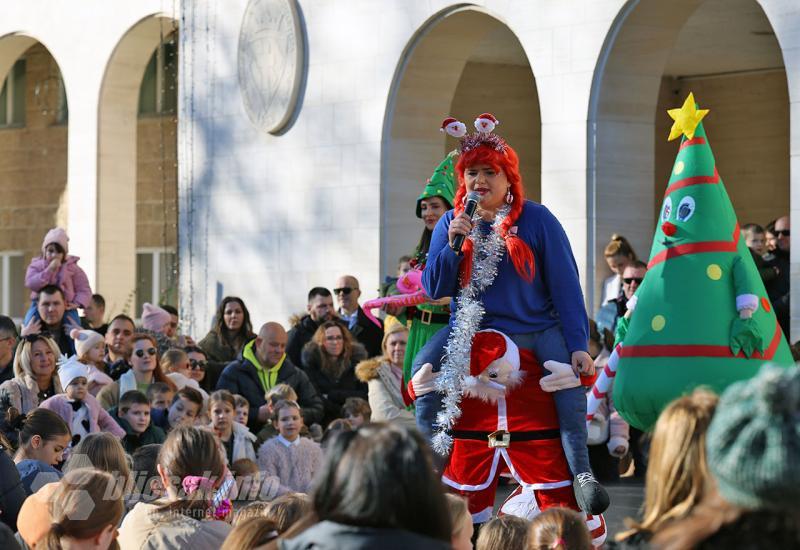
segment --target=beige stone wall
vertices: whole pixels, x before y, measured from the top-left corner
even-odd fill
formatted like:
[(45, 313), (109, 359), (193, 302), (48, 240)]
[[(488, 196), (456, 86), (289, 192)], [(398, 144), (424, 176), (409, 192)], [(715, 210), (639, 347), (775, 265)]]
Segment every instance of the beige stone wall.
[(474, 131), (473, 121), (480, 113), (491, 112), (501, 122), (496, 131), (514, 147), (520, 158), (520, 169), (528, 198), (540, 202), (541, 195), (541, 124), (537, 91), (533, 75), (529, 66), (478, 62), (468, 61), (465, 66), (454, 95), (450, 114), (465, 123), (469, 131)]
[(655, 201), (653, 206), (654, 220), (660, 206), (677, 150), (677, 141), (667, 142), (666, 138), (672, 121), (666, 113), (667, 109), (680, 106), (689, 92), (693, 92), (701, 107), (710, 109), (704, 123), (720, 174), (736, 211), (740, 224), (751, 223), (765, 224), (789, 211), (790, 184), (789, 175), (789, 103), (786, 74), (783, 70), (745, 75), (678, 80), (666, 77), (662, 81), (656, 115)]
[(138, 119), (137, 138), (136, 247), (168, 247), (173, 249), (177, 248), (177, 159), (176, 146), (177, 118), (171, 114), (162, 116), (143, 116)]
[[(0, 128), (0, 251), (12, 250), (25, 252), (25, 265), (40, 252), (42, 238), (48, 230), (58, 223), (64, 224), (66, 219), (67, 145), (67, 125), (55, 123), (59, 96), (58, 81), (60, 73), (55, 61), (46, 48), (39, 43), (25, 51), (26, 65), (26, 120), (24, 128)], [(48, 83), (46, 95), (35, 96), (36, 83)], [(82, 251), (71, 249), (71, 253), (80, 256)], [(19, 292), (27, 296), (28, 292), (22, 287)]]

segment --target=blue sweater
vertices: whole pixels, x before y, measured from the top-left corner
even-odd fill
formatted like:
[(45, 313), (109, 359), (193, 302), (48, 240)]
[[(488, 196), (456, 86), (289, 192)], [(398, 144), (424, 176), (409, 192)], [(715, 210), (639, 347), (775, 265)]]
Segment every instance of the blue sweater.
[[(588, 320), (576, 265), (569, 241), (560, 223), (545, 206), (526, 200), (517, 225), (519, 235), (533, 250), (535, 261), (535, 276), (532, 283), (528, 283), (518, 275), (507, 252), (500, 261), (497, 278), (481, 297), (486, 312), (482, 324), (482, 328), (492, 328), (511, 335), (539, 332), (560, 324), (569, 352), (586, 351), (588, 342)], [(453, 296), (452, 312), (457, 310), (456, 298), (459, 290), (458, 271), (462, 256), (457, 256), (449, 246), (447, 232), (454, 214), (452, 210), (441, 217), (433, 232), (427, 263), (423, 273), (422, 283), (429, 296), (436, 299)], [(492, 224), (480, 220), (479, 227), (487, 232)]]

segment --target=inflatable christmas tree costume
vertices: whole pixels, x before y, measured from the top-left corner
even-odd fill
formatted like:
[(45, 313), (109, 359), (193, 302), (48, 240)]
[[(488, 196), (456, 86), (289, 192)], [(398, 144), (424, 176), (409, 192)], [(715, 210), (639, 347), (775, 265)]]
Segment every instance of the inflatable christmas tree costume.
[(720, 392), (733, 382), (753, 377), (765, 362), (788, 366), (793, 363), (791, 353), (780, 328), (755, 265), (740, 233), (736, 215), (717, 169), (701, 120), (708, 111), (697, 109), (691, 93), (681, 108), (668, 111), (675, 121), (669, 139), (683, 136), (660, 212), (646, 276), (629, 305), (634, 307), (629, 319), (622, 322), (618, 332), (619, 358), (614, 386), (614, 401), (617, 409), (630, 424), (641, 429), (649, 429), (668, 402), (702, 384)]

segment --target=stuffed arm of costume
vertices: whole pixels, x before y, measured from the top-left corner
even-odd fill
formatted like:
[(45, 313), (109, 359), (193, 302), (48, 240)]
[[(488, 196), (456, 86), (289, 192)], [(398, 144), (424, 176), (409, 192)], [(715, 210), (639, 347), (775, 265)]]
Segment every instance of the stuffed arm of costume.
[(570, 355), (576, 351), (587, 351), (588, 341), (588, 316), (586, 312), (582, 290), (580, 284), (578, 270), (567, 235), (559, 222), (549, 210), (543, 207), (543, 213), (538, 228), (536, 242), (541, 243), (537, 248), (541, 262), (536, 267), (544, 272), (544, 280), (555, 308), (559, 316), (565, 341)]
[(440, 218), (433, 232), (426, 265), (422, 275), (422, 285), (429, 296), (434, 299), (457, 295), (458, 290), (458, 278), (459, 266), (462, 256), (457, 255), (449, 246), (448, 233), (449, 225), (453, 217), (453, 211), (449, 211)]
[(760, 329), (752, 317), (759, 305), (757, 293), (757, 282), (752, 279), (758, 274), (756, 270), (747, 270), (740, 255), (734, 259), (732, 266), (732, 274), (734, 281), (734, 287), (736, 295), (736, 309), (739, 315), (733, 319), (731, 326), (730, 341), (730, 347), (733, 354), (738, 354), (741, 350), (748, 358), (756, 351), (763, 352), (767, 346), (766, 337)]

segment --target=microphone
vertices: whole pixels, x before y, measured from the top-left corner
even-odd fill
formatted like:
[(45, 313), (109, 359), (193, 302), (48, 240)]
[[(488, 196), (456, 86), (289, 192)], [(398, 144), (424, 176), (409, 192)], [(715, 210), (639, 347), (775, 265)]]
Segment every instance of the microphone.
[[(480, 193), (473, 191), (467, 195), (464, 211), (471, 219), (474, 215), (481, 197)], [(466, 235), (459, 234), (455, 236), (452, 247), (456, 254), (460, 254), (466, 237)]]

